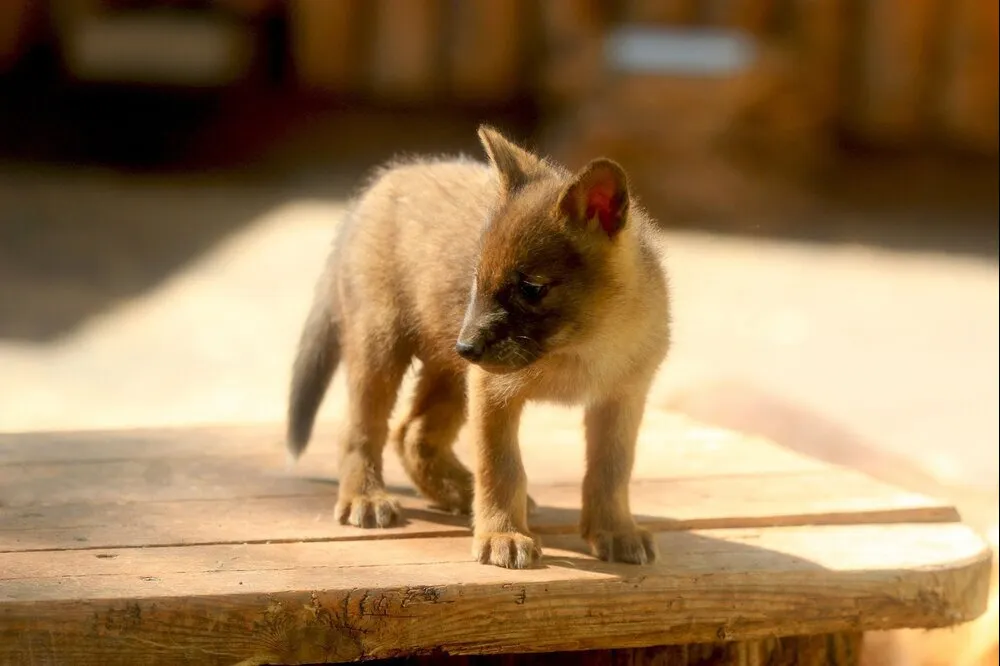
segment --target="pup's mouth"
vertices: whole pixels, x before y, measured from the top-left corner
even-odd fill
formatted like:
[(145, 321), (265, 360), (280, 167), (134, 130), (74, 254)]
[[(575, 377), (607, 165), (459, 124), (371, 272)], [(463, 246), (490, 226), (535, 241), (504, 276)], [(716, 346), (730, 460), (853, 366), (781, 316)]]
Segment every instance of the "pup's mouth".
[(496, 357), (486, 353), (482, 358), (466, 359), (471, 363), (492, 374), (501, 375), (510, 374), (526, 368), (532, 365), (540, 359), (542, 353), (534, 352), (519, 348), (516, 352), (509, 351)]
[(518, 344), (507, 338), (500, 340), (491, 339), (487, 341), (480, 338), (464, 338), (460, 336), (455, 346), (456, 353), (468, 362), (481, 368), (489, 373), (501, 375), (508, 374), (521, 370), (535, 363), (542, 355), (542, 350), (540, 346), (533, 344), (526, 345)]
[(501, 361), (487, 358), (483, 360), (483, 366), (486, 370), (495, 374), (507, 374), (528, 368), (536, 363), (543, 355), (541, 349), (532, 349), (518, 348), (517, 352), (508, 352)]
[(527, 367), (533, 363), (533, 361), (527, 363), (523, 362), (515, 364), (501, 363), (493, 361), (480, 361), (473, 363), (490, 374), (503, 375), (511, 374)]

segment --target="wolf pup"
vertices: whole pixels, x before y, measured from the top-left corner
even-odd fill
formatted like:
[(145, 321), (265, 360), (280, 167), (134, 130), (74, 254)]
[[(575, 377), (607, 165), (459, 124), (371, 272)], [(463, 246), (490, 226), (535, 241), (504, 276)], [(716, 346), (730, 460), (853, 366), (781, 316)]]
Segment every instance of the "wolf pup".
[[(597, 558), (644, 564), (657, 559), (655, 540), (631, 516), (628, 487), (648, 388), (669, 346), (667, 286), (650, 221), (632, 197), (623, 168), (609, 159), (596, 159), (574, 174), (515, 145), (495, 130), (483, 125), (478, 132), (490, 164), (464, 159), (400, 162), (381, 169), (357, 199), (342, 225), (302, 333), (293, 370), (288, 417), (288, 449), (296, 459), (308, 444), (317, 412), (338, 363), (344, 360), (348, 393), (347, 426), (341, 444), (339, 493), (335, 512), (339, 522), (363, 527), (394, 525), (401, 508), (387, 492), (382, 477), (384, 444), (391, 438), (409, 476), (424, 496), (446, 510), (473, 514), (474, 559), (511, 569), (531, 566), (541, 555), (538, 539), (528, 529), (526, 479), (518, 444), (519, 419), (527, 400), (585, 405), (587, 471), (583, 480), (581, 531)], [(390, 433), (388, 420), (405, 372), (415, 356), (421, 363), (414, 399), (405, 420)], [(474, 478), (453, 453), (452, 444), (468, 415), (478, 455)]]

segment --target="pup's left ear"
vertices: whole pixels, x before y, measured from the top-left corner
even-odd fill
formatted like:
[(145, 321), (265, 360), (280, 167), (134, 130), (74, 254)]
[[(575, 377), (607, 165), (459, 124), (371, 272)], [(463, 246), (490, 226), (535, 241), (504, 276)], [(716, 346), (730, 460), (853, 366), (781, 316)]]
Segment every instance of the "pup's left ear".
[(502, 191), (508, 194), (521, 187), (545, 168), (540, 158), (512, 142), (495, 129), (487, 125), (481, 125), (478, 130), (478, 135), (490, 161), (497, 173)]
[(561, 195), (558, 205), (560, 214), (568, 218), (570, 224), (593, 231), (600, 230), (610, 238), (614, 238), (626, 225), (629, 206), (629, 192), (627, 178), (622, 167), (615, 162), (605, 158), (599, 158), (591, 162), (576, 175)]

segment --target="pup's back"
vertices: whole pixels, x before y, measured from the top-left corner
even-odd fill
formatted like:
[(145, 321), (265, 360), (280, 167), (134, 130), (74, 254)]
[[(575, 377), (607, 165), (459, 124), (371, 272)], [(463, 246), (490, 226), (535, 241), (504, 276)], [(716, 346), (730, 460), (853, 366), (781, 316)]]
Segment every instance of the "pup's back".
[(496, 180), (487, 164), (465, 159), (401, 162), (381, 169), (354, 206), (339, 234), (334, 265), (330, 267), (339, 278), (339, 312), (352, 317), (376, 304), (395, 310), (404, 329), (417, 334), (418, 354), (457, 361), (452, 350), (462, 319), (478, 252), (480, 235), (486, 214), (496, 198)]

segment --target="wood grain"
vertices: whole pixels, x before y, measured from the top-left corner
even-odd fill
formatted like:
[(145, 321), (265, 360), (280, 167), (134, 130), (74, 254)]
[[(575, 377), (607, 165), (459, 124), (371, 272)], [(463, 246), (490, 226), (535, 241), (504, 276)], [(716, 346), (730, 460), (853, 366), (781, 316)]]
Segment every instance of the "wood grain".
[(593, 0), (552, 0), (551, 2), (537, 3), (541, 36), (540, 50), (544, 53), (537, 66), (536, 83), (541, 101), (550, 105), (572, 104), (576, 105), (598, 85), (605, 73), (603, 45), (604, 33), (607, 27), (606, 14), (607, 5)]
[(445, 5), (434, 0), (374, 0), (370, 3), (374, 14), (374, 26), (369, 59), (369, 79), (370, 91), (376, 98), (401, 102), (426, 102), (439, 92), (440, 87), (444, 52), (440, 33)]
[[(132, 502), (212, 500), (335, 493), (337, 423), (325, 423), (293, 474), (286, 473), (280, 427), (211, 427), (118, 432), (21, 434), (0, 436), (0, 505), (13, 507)], [(751, 476), (826, 471), (830, 466), (764, 440), (717, 428), (706, 427), (654, 410), (643, 422), (634, 480)], [(584, 469), (583, 434), (578, 411), (550, 409), (529, 411), (522, 426), (522, 449), (529, 480), (534, 485), (580, 484)], [(385, 480), (402, 493), (411, 486), (394, 453), (386, 452)], [(474, 458), (465, 438), (456, 449), (468, 465)]]
[(449, 18), (448, 51), (449, 93), (461, 102), (479, 104), (508, 103), (520, 92), (524, 55), (531, 45), (532, 29), (531, 14), (525, 10), (529, 7), (521, 0), (464, 0), (452, 4)]
[[(74, 432), (0, 433), (0, 466), (54, 462), (80, 462), (110, 460), (141, 460), (186, 457), (202, 458), (219, 456), (240, 459), (261, 455), (280, 468), (285, 461), (282, 428), (274, 424), (242, 426), (208, 425), (196, 427)], [(651, 409), (644, 416), (637, 461), (636, 478), (658, 478), (720, 474), (779, 472), (828, 469), (828, 465), (790, 450), (764, 438), (699, 423), (674, 413)], [(533, 406), (525, 411), (520, 433), (525, 462), (535, 481), (558, 482), (578, 477), (583, 468), (582, 410)], [(339, 420), (321, 422), (300, 467), (321, 466), (336, 458), (336, 439), (342, 428)], [(457, 452), (469, 459), (468, 437), (463, 430)]]
[(358, 87), (359, 57), (363, 44), (359, 37), (361, 33), (359, 23), (360, 7), (357, 0), (339, 0), (332, 2), (325, 0), (291, 0), (288, 9), (291, 54), (298, 83), (306, 89), (340, 93), (352, 92)]
[(30, 24), (32, 9), (30, 0), (10, 0), (0, 4), (0, 73), (4, 73), (15, 64), (22, 55), (31, 35)]
[[(546, 549), (542, 568), (513, 572), (472, 562), (467, 519), (435, 513), (413, 492), (392, 456), (386, 470), (407, 510), (408, 525), (383, 531), (342, 527), (329, 518), (337, 484), (333, 452), (336, 424), (328, 424), (298, 469), (283, 471), (278, 427), (176, 429), (105, 433), (0, 435), (0, 664), (308, 663), (421, 655), (503, 655), (585, 650), (586, 663), (855, 663), (838, 650), (864, 629), (945, 626), (977, 616), (985, 608), (991, 552), (946, 504), (786, 450), (768, 441), (709, 427), (654, 410), (646, 421), (631, 502), (639, 520), (656, 532), (663, 561), (646, 569), (591, 559), (576, 532), (583, 458), (579, 413), (539, 409), (522, 426), (531, 492), (542, 508), (531, 520)], [(774, 637), (795, 637), (775, 652)], [(677, 650), (644, 648), (682, 644)]]
[[(336, 484), (298, 478), (276, 479), (247, 472), (234, 478), (199, 461), (174, 461), (170, 491), (154, 486), (144, 496), (142, 473), (123, 479), (124, 468), (117, 463), (83, 466), (89, 477), (70, 477), (56, 483), (55, 494), (27, 504), (18, 478), (0, 492), (10, 510), (0, 520), (0, 551), (304, 540), (353, 540), (467, 534), (469, 519), (434, 511), (407, 486), (400, 498), (408, 522), (404, 526), (374, 531), (338, 525), (332, 516)], [(640, 481), (632, 487), (632, 510), (643, 525), (658, 530), (879, 522), (955, 522), (959, 516), (947, 503), (897, 489), (846, 469), (821, 472)], [(579, 516), (580, 486), (576, 484), (531, 486), (531, 493), (541, 509), (531, 520), (532, 528), (541, 534), (576, 533)], [(273, 496), (246, 496), (266, 491), (285, 494)], [(107, 477), (116, 479), (113, 486), (99, 486)], [(38, 483), (44, 488), (54, 478), (48, 475)], [(71, 498), (89, 498), (90, 502), (66, 503)], [(162, 501), (140, 501), (155, 496), (170, 498)]]
[(109, 559), (87, 551), (52, 552), (43, 558), (22, 553), (2, 555), (0, 569), (0, 662), (51, 661), (54, 654), (64, 663), (178, 663), (196, 658), (200, 663), (303, 663), (393, 656), (437, 650), (457, 654), (621, 648), (912, 626), (937, 626), (972, 618), (985, 608), (990, 552), (979, 538), (962, 526), (896, 525), (666, 532), (657, 536), (665, 561), (649, 568), (604, 564), (580, 554), (576, 538), (549, 538), (543, 568), (514, 573), (469, 562), (469, 538), (393, 540), (363, 550), (354, 544), (336, 542), (121, 550)]
[[(797, 79), (804, 88), (810, 99), (812, 112), (818, 116), (817, 125), (827, 130), (837, 121), (843, 105), (844, 69), (843, 65), (847, 34), (844, 6), (847, 0), (794, 0), (794, 11), (798, 14), (797, 43), (800, 67), (805, 74)], [(817, 136), (816, 140), (828, 140), (826, 134)]]
[(936, 20), (940, 14), (941, 0), (870, 0), (857, 5), (859, 10), (858, 23), (850, 28), (859, 35), (861, 43), (850, 69), (848, 98), (849, 110), (847, 119), (851, 130), (861, 138), (878, 145), (897, 146), (912, 144), (927, 138), (929, 111), (926, 101), (934, 41), (937, 29)]
[(997, 51), (1000, 40), (1000, 4), (991, 0), (954, 0), (947, 5), (948, 15), (943, 26), (940, 80), (936, 82), (939, 87), (933, 91), (939, 125), (945, 141), (951, 145), (985, 155), (997, 156), (998, 148), (998, 77), (1000, 73), (1000, 56)]
[(623, 4), (624, 20), (639, 23), (669, 25), (689, 25), (697, 22), (699, 11), (698, 3), (693, 0), (627, 0)]

